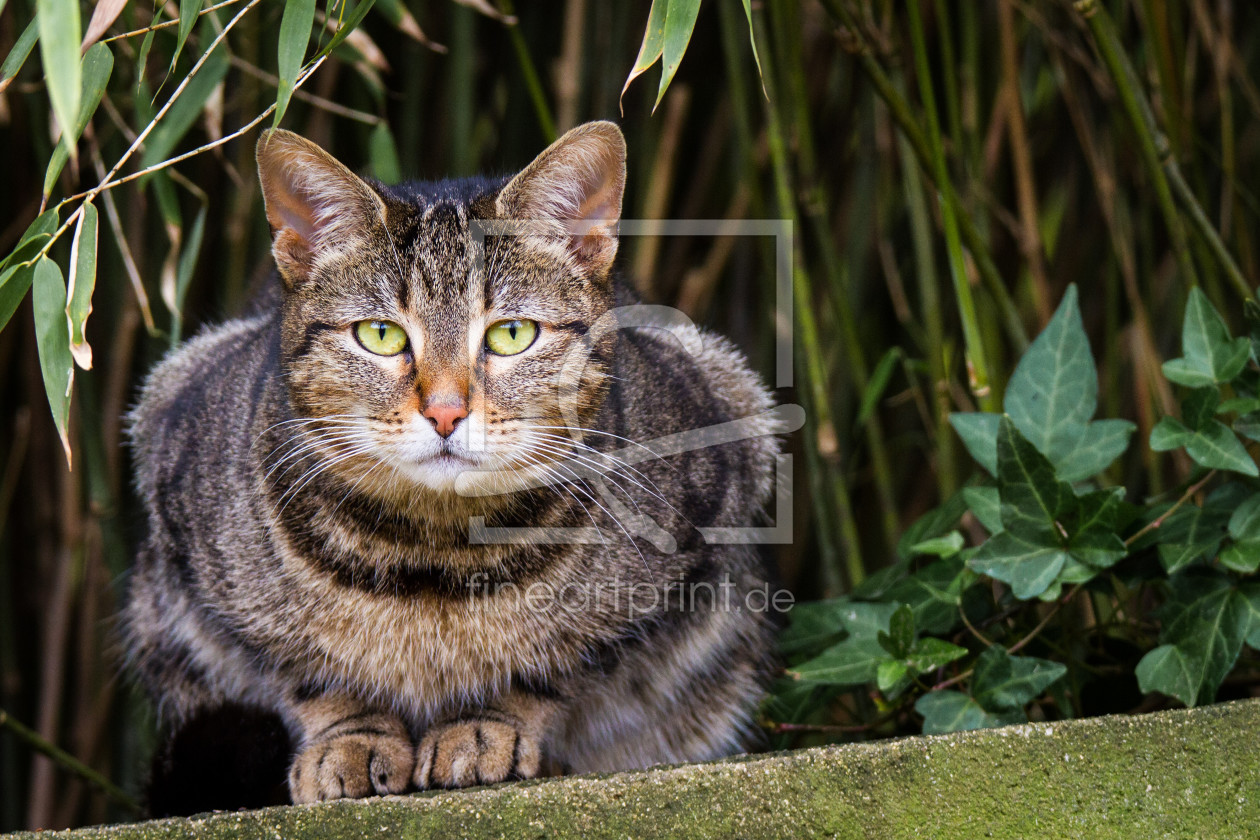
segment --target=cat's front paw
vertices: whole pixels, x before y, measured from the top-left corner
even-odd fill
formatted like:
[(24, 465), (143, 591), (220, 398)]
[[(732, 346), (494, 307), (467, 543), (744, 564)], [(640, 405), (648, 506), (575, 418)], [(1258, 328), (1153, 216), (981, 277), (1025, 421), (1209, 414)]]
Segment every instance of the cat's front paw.
[(298, 804), (341, 798), (359, 798), (375, 794), (401, 793), (407, 786), (414, 766), (414, 744), (399, 721), (388, 721), (375, 725), (365, 725), (345, 728), (313, 741), (304, 747), (291, 765), (289, 779), (291, 798)]
[(413, 780), (418, 788), (441, 787), (449, 788), (501, 782), (509, 778), (531, 778), (538, 775), (541, 761), (541, 749), (537, 739), (515, 723), (497, 719), (473, 718), (432, 726), (420, 740)]

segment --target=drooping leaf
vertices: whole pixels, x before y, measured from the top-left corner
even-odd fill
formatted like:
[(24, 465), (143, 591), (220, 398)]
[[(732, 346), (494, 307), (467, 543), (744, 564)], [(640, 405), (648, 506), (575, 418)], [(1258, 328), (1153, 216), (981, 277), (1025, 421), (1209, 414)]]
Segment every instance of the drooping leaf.
[(180, 341), (182, 330), (182, 317), (187, 289), (190, 283), (203, 240), (208, 206), (202, 205), (189, 231), (177, 264), (171, 336), (172, 334), (172, 346)]
[(38, 14), (26, 27), (10, 51), (0, 69), (0, 94), (4, 91), (20, 71), (38, 40), (39, 34)]
[(1025, 656), (1012, 656), (1002, 647), (995, 645), (986, 649), (977, 660), (972, 681), (972, 688), (975, 699), (985, 710), (997, 713), (1019, 710), (1044, 692), (1067, 672), (1066, 666), (1057, 662)]
[(929, 735), (996, 727), (1026, 722), (1027, 718), (1020, 710), (998, 714), (989, 713), (970, 697), (958, 691), (942, 690), (922, 695), (915, 704), (915, 711), (924, 718), (923, 733)]
[[(200, 14), (205, 0), (180, 0), (179, 7), (179, 23), (177, 28), (176, 43), (168, 73), (174, 71), (183, 48)], [(285, 0), (288, 6), (289, 0)]]
[(19, 263), (0, 271), (0, 331), (4, 328), (26, 295), (32, 284), (35, 266)]
[[(197, 119), (217, 86), (223, 81), (230, 67), (225, 42), (221, 42), (210, 54), (202, 66), (148, 137), (140, 163), (141, 168), (147, 168), (167, 159), (173, 150)], [(206, 43), (213, 39), (214, 30), (207, 24), (204, 30), (208, 37)]]
[(700, 7), (700, 0), (670, 0), (666, 11), (664, 40), (662, 56), (662, 73), (653, 110), (659, 105), (675, 75), (689, 44)]
[[(36, 0), (36, 9), (41, 57), (50, 100), (59, 125), (66, 131), (72, 130), (80, 109), (81, 83), (81, 68), (79, 58), (79, 47), (81, 36), (79, 5), (78, 0)], [(74, 147), (69, 149), (72, 159), (78, 155)]]
[(68, 432), (70, 398), (73, 381), (73, 361), (70, 351), (69, 331), (66, 316), (66, 288), (61, 269), (46, 255), (35, 264), (32, 297), (39, 360), (47, 397), (55, 424), (69, 465), (71, 464), (71, 451)]
[(37, 217), (23, 234), (18, 245), (10, 255), (0, 262), (0, 330), (4, 329), (32, 285), (34, 274), (34, 264), (22, 265), (31, 261), (45, 245), (58, 224), (58, 212), (54, 207)]
[(1183, 321), (1182, 341), (1183, 357), (1165, 362), (1163, 369), (1165, 376), (1176, 383), (1189, 387), (1197, 387), (1228, 382), (1240, 373), (1249, 358), (1251, 347), (1247, 338), (1232, 339), (1223, 319), (1202, 290), (1195, 286), (1190, 292)]
[(752, 19), (752, 12), (750, 0), (742, 0), (742, 2), (749, 28), (749, 38), (755, 63), (757, 68), (759, 78), (762, 82), (763, 95), (768, 98), (768, 93), (765, 89), (764, 76), (761, 66), (758, 52), (756, 42), (755, 32)]
[(302, 66), (315, 18), (315, 0), (286, 0), (279, 32), (277, 73), (279, 80), (277, 87), (276, 108), (273, 120), (273, 128), (278, 127), (286, 111)]
[(86, 320), (92, 311), (92, 297), (95, 285), (98, 241), (98, 213), (94, 205), (89, 202), (84, 205), (72, 242), (70, 272), (67, 294), (66, 314), (70, 333), (70, 352), (75, 362), (81, 368), (87, 370), (92, 369), (92, 350), (85, 337)]
[(401, 179), (401, 170), (395, 141), (387, 123), (383, 121), (374, 128), (369, 141), (369, 152), (374, 174), (376, 179), (386, 184), (397, 184)]
[(129, 0), (99, 0), (95, 6), (80, 47), (81, 52), (94, 45), (108, 29), (117, 18)]
[(346, 16), (338, 23), (329, 22), (330, 25), (335, 25), (336, 29), (332, 39), (319, 51), (318, 56), (329, 55), (351, 36), (357, 29), (359, 25), (374, 5), (375, 0), (360, 0)]
[(886, 389), (899, 360), (904, 355), (900, 347), (895, 346), (886, 351), (880, 360), (871, 376), (863, 393), (857, 418), (855, 422), (856, 426), (863, 426), (873, 414), (880, 398)]
[[(665, 22), (669, 0), (653, 0), (650, 10), (644, 36), (634, 65), (623, 86), (619, 100), (619, 104), (624, 100), (624, 96), (630, 85), (636, 78), (652, 66), (662, 56), (665, 37)], [(620, 104), (621, 110), (624, 115), (624, 105)]]
[(81, 70), (82, 86), (79, 111), (76, 122), (68, 128), (63, 126), (62, 135), (54, 151), (45, 175), (43, 194), (48, 197), (70, 154), (71, 147), (75, 145), (99, 105), (112, 72), (114, 61), (112, 53), (106, 44), (96, 42), (83, 57)]

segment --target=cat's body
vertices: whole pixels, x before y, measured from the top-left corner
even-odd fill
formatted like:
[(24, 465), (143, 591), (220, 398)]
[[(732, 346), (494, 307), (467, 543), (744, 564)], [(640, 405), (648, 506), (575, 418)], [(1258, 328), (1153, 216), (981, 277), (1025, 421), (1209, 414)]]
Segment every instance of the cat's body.
[[(371, 189), (300, 139), (277, 134), (259, 160), (284, 288), (255, 314), (205, 332), (168, 358), (149, 378), (132, 421), (139, 489), (149, 508), (149, 535), (136, 566), (125, 623), (131, 662), (170, 726), (229, 702), (277, 711), (299, 747), (288, 780), (295, 801), (537, 775), (546, 763), (571, 771), (603, 771), (714, 757), (742, 747), (769, 670), (770, 619), (744, 600), (765, 581), (754, 545), (708, 545), (696, 527), (752, 525), (771, 490), (775, 449), (768, 394), (727, 342), (699, 331), (616, 326), (608, 311), (634, 312), (632, 295), (608, 276), (616, 241), (609, 228), (588, 227), (574, 236), (492, 238), (482, 265), (474, 219), (559, 217), (557, 179), (601, 154), (616, 159), (616, 129), (596, 123), (563, 139), (509, 185), (489, 180)], [(635, 444), (749, 417), (756, 437), (641, 461)], [(565, 219), (609, 219), (608, 177), (620, 207), (619, 160), (605, 160), (570, 195), (603, 197), (594, 210), (577, 202)], [(538, 334), (525, 350), (502, 355), (478, 343), (490, 323)], [(365, 322), (386, 338), (395, 323), (407, 334), (407, 349), (390, 355), (355, 331)], [(606, 464), (594, 449), (629, 461), (602, 480), (582, 467)]]

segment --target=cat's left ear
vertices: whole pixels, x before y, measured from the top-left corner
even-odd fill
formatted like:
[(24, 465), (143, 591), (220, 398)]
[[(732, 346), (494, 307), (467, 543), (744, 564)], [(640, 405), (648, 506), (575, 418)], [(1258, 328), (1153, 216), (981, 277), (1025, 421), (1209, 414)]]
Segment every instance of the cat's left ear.
[(350, 249), (367, 238), (384, 223), (386, 208), (379, 195), (345, 166), (315, 144), (291, 132), (275, 130), (262, 133), (256, 153), (267, 218), (273, 234), (273, 253), (279, 270), (287, 285), (292, 288), (308, 278), (317, 259), (321, 256)]
[[(497, 198), (496, 207), (499, 218), (527, 223), (525, 236), (559, 242), (565, 253), (585, 275), (603, 277), (611, 268), (618, 246), (617, 231), (625, 182), (626, 145), (622, 134), (614, 123), (599, 120), (576, 127), (560, 138), (507, 184)], [(542, 237), (528, 230), (540, 222), (544, 228)]]

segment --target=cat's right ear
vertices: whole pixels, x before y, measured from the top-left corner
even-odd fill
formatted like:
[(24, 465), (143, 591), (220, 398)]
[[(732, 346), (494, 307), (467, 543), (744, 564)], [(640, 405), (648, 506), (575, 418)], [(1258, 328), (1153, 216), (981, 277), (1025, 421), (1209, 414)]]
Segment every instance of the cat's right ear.
[(384, 222), (385, 206), (378, 194), (346, 167), (314, 143), (284, 129), (263, 132), (258, 142), (256, 154), (267, 219), (272, 231), (274, 259), (286, 285), (291, 289), (308, 278), (318, 258), (351, 248)]

